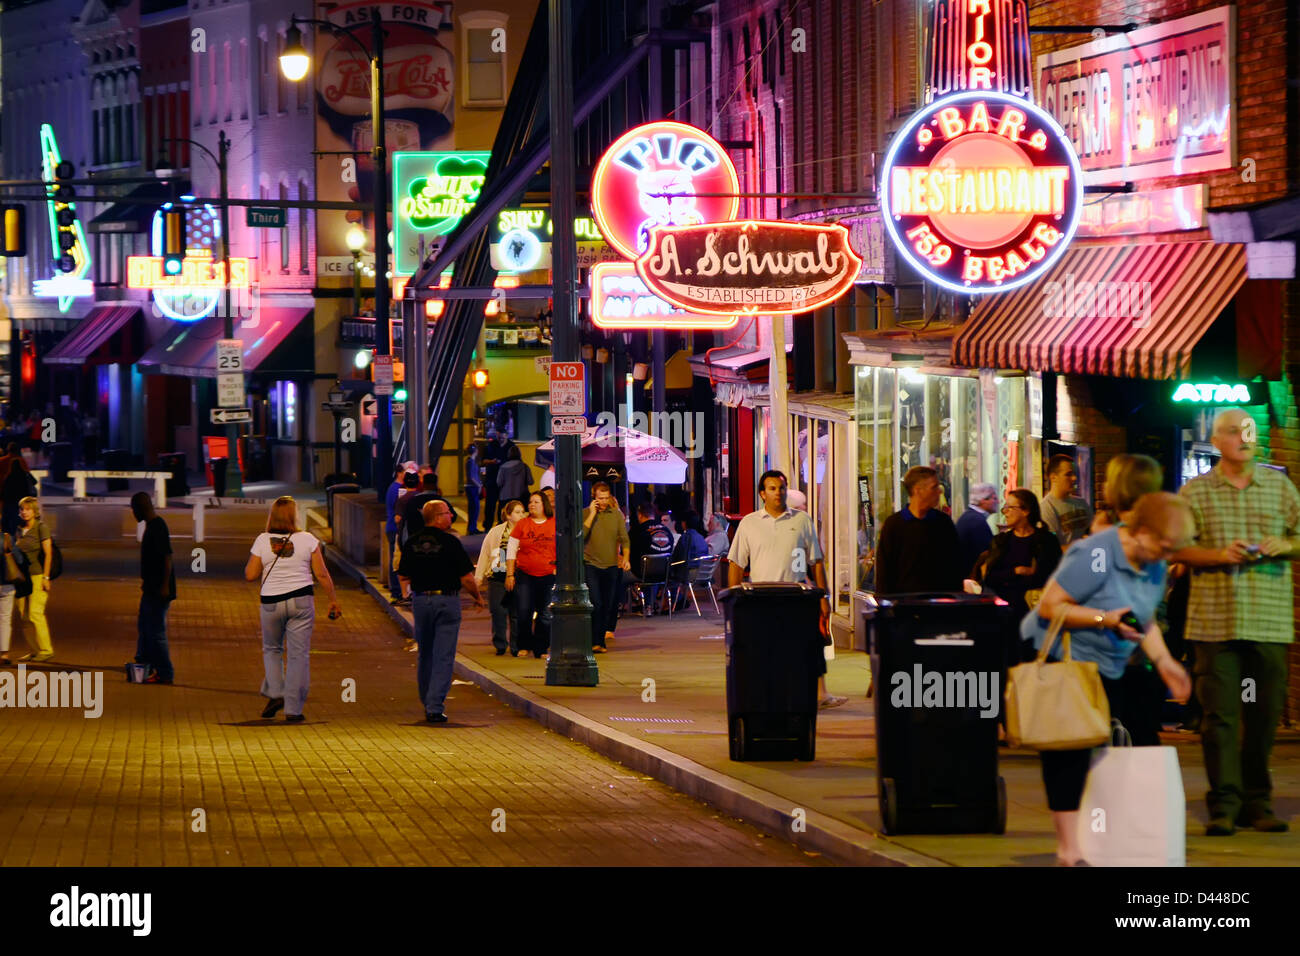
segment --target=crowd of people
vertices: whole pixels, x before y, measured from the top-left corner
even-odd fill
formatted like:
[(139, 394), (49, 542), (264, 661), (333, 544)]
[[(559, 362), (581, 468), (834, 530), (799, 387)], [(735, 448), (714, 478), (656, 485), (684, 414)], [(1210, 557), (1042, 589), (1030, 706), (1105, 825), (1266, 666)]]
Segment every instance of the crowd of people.
[[(1041, 500), (1027, 488), (1010, 489), (1001, 511), (1005, 524), (996, 535), (988, 521), (997, 509), (997, 490), (988, 484), (972, 486), (969, 509), (954, 522), (937, 505), (939, 481), (933, 469), (915, 466), (903, 477), (908, 506), (884, 521), (875, 555), (877, 595), (963, 590), (996, 594), (1009, 604), (1006, 665), (1035, 658), (1059, 616), (1071, 635), (1073, 659), (1097, 663), (1112, 715), (1122, 723), (1137, 746), (1158, 744), (1166, 699), (1189, 704), (1182, 729), (1200, 731), (1208, 781), (1208, 836), (1230, 836), (1241, 826), (1274, 833), (1288, 828), (1273, 812), (1268, 761), (1285, 694), (1286, 650), (1294, 635), (1291, 561), (1300, 555), (1300, 493), (1284, 473), (1255, 463), (1256, 445), (1249, 415), (1231, 408), (1215, 417), (1212, 440), (1221, 458), (1211, 471), (1185, 483), (1176, 495), (1165, 491), (1161, 464), (1145, 455), (1120, 454), (1107, 464), (1103, 497), (1095, 512), (1075, 493), (1079, 476), (1072, 458), (1057, 455), (1048, 462), (1048, 490)], [(1057, 827), (1059, 860), (1070, 866), (1081, 860), (1076, 834), (1078, 808), (1089, 768), (1089, 750), (1042, 753), (1043, 778)], [(1244, 702), (1240, 689), (1248, 678), (1258, 697)]]

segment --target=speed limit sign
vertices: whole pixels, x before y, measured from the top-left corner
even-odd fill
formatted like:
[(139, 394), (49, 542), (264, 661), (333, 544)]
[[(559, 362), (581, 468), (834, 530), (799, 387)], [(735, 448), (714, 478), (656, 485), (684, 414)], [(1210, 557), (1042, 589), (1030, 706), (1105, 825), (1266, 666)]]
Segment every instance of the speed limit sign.
[(217, 344), (217, 373), (243, 372), (242, 357), (242, 340), (236, 339), (220, 339)]

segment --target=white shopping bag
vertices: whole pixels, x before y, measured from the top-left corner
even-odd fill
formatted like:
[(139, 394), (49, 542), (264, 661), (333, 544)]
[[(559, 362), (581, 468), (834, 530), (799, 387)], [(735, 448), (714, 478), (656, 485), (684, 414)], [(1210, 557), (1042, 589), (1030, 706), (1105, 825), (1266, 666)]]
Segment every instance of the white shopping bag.
[(1084, 860), (1095, 866), (1140, 866), (1185, 867), (1186, 802), (1176, 747), (1168, 746), (1148, 747), (1112, 746), (1095, 750), (1080, 806), (1079, 835)]

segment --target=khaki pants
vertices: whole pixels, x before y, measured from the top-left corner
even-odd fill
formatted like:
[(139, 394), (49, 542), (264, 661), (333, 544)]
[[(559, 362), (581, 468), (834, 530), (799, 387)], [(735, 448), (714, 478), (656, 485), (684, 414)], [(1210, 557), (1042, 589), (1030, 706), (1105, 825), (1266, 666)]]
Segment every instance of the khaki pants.
[(34, 635), (25, 629), (23, 633), (32, 652), (36, 654), (52, 653), (52, 647), (50, 633), (45, 612), (48, 594), (43, 587), (44, 576), (34, 574), (31, 579), (33, 588), (31, 595), (18, 601), (18, 611), (21, 619), (30, 622)]

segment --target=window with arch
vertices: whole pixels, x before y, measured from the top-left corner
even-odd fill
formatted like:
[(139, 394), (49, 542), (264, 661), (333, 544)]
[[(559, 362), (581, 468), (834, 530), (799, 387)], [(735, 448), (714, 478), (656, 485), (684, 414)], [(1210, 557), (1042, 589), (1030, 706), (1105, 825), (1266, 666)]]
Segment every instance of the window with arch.
[(265, 27), (259, 29), (258, 42), (258, 69), (259, 73), (258, 90), (258, 111), (260, 115), (267, 115), (268, 111), (267, 106), (269, 99), (269, 45)]
[(238, 68), (238, 85), (240, 100), (240, 119), (247, 119), (249, 115), (248, 100), (248, 81), (250, 77), (249, 68), (249, 56), (248, 41), (247, 37), (241, 37), (239, 41)]
[[(280, 240), (280, 269), (282, 274), (288, 274), (290, 266), (289, 231), (289, 217), (287, 214), (285, 218), (286, 226), (279, 230)], [(290, 198), (288, 184), (282, 180), (279, 185), (278, 198), (282, 201), (286, 201)]]
[(505, 43), (501, 42), (507, 23), (507, 15), (495, 12), (474, 12), (459, 17), (461, 42), (460, 57), (462, 65), (461, 86), (462, 93), (461, 104), (468, 108), (491, 108), (504, 106), (506, 94), (506, 72)]
[[(298, 221), (299, 273), (305, 275), (310, 273), (309, 262), (309, 242), (310, 210), (303, 206), (297, 211)], [(297, 185), (298, 198), (300, 202), (309, 200), (309, 189), (305, 178), (300, 176)]]

